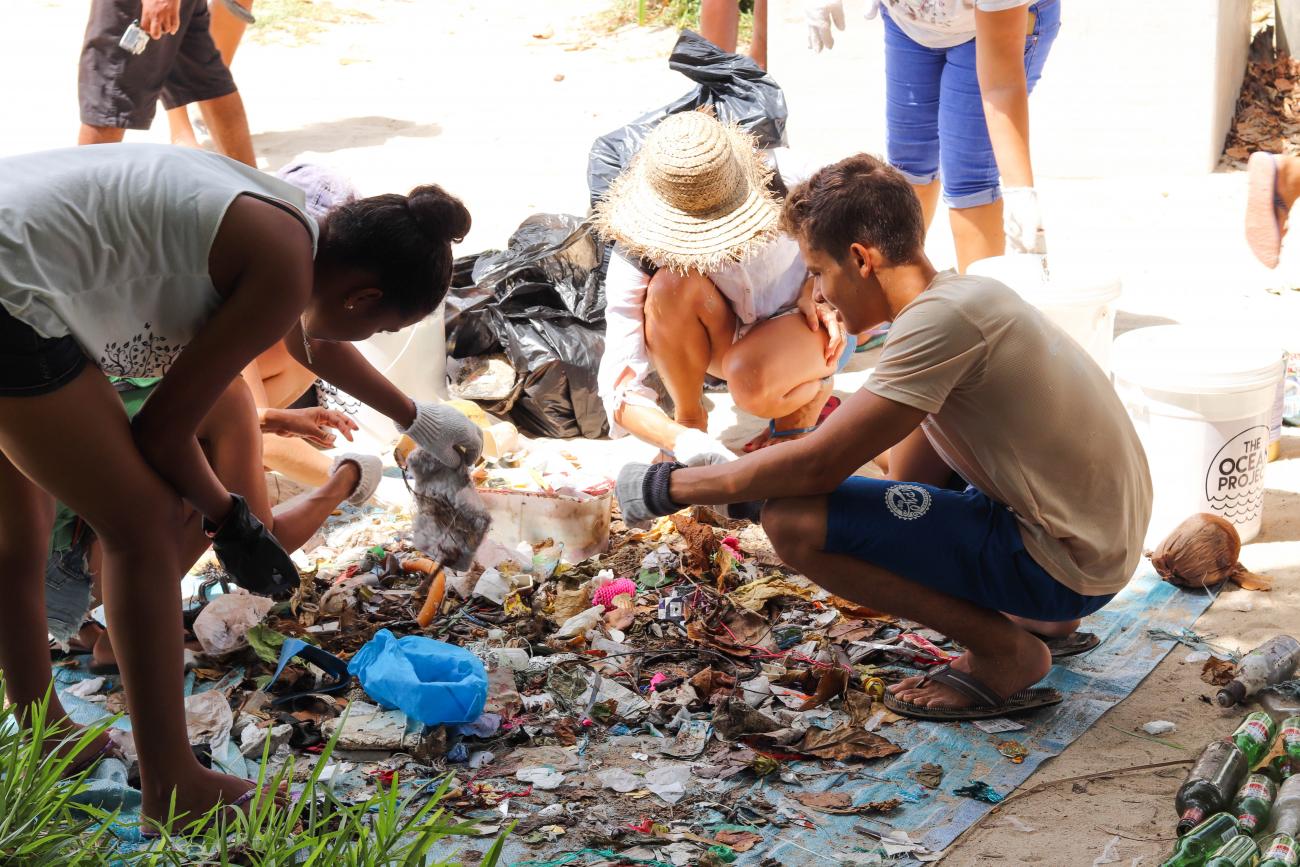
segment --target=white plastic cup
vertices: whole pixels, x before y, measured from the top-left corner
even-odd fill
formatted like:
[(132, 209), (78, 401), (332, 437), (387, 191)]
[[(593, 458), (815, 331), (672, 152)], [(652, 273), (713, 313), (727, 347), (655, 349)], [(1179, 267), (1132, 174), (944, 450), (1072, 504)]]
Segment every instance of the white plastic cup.
[(1007, 285), (1081, 345), (1106, 373), (1110, 372), (1111, 347), (1113, 342), (1116, 302), (1122, 293), (1122, 285), (1118, 277), (1098, 270), (1090, 265), (1052, 256), (1046, 258), (1050, 269), (1044, 270), (1044, 257), (1036, 254), (1014, 254), (978, 260), (969, 266), (967, 273), (994, 278)]
[(1262, 520), (1269, 435), (1277, 384), (1284, 367), (1281, 349), (1270, 343), (1236, 339), (1232, 335), (1253, 333), (1249, 325), (1236, 328), (1228, 324), (1212, 329), (1178, 325), (1158, 326), (1131, 331), (1114, 340), (1113, 360), (1115, 385), (1146, 451), (1154, 489), (1153, 513), (1145, 544), (1152, 549), (1186, 518), (1205, 511), (1234, 523), (1244, 544), (1258, 535)]

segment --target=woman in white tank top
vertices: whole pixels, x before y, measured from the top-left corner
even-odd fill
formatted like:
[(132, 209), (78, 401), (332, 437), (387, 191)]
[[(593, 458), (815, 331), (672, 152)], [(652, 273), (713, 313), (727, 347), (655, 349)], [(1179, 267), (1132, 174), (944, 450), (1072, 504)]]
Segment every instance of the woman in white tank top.
[[(301, 191), (224, 157), (192, 149), (130, 144), (68, 149), (0, 159), (0, 596), (0, 661), (10, 701), (25, 708), (44, 697), (51, 679), (43, 599), (45, 553), (56, 498), (84, 517), (103, 544), (105, 605), (139, 752), (145, 818), (163, 819), (175, 790), (177, 812), (195, 818), (218, 802), (241, 805), (249, 799), (251, 783), (202, 768), (189, 749), (182, 699), (183, 661), (175, 580), (185, 570), (176, 547), (187, 505), (203, 516), (223, 563), (242, 584), (273, 586), (294, 572), (279, 544), (216, 479), (194, 435), (209, 409), (247, 363), (281, 339), (316, 374), (389, 416), (419, 444), (447, 463), (476, 460), (482, 443), (477, 428), (450, 408), (413, 402), (366, 362), (349, 342), (412, 325), (434, 310), (450, 287), (451, 245), (468, 233), (471, 217), (461, 202), (434, 185), (349, 203), (318, 224), (304, 212)], [(106, 375), (164, 378), (132, 425)], [(63, 721), (65, 712), (54, 697), (49, 718)]]

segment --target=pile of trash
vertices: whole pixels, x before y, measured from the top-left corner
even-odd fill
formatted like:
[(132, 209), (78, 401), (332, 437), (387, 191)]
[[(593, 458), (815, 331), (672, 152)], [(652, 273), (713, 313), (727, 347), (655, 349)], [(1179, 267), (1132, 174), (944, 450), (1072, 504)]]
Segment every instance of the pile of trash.
[[(888, 734), (901, 721), (880, 704), (885, 685), (953, 656), (943, 637), (830, 595), (780, 565), (760, 528), (697, 509), (665, 518), (646, 531), (632, 531), (615, 520), (609, 552), (582, 562), (566, 563), (563, 546), (546, 539), (512, 548), (486, 541), (467, 572), (447, 572), (445, 591), (425, 628), (418, 624), (436, 568), (409, 540), (410, 514), (371, 508), (333, 517), (317, 547), (300, 560), (303, 581), (291, 599), (280, 602), (208, 585), (192, 629), (202, 649), (191, 659), (191, 675), (201, 686), (189, 700), (191, 736), (224, 768), (230, 756), (256, 763), (268, 749), (272, 770), (339, 737), (327, 777), (339, 799), (364, 800), (379, 782), (421, 785), (453, 775), (443, 806), (489, 835), (515, 822), (513, 838), (548, 854), (589, 850), (676, 864), (721, 864), (763, 844), (765, 828), (808, 827), (824, 814), (860, 816), (875, 833), (855, 842), (863, 852), (915, 852), (918, 848), (888, 825), (900, 799), (856, 803), (852, 789), (816, 793), (804, 786), (817, 767), (853, 774), (902, 751)], [(736, 783), (760, 778), (793, 798), (779, 806)]]

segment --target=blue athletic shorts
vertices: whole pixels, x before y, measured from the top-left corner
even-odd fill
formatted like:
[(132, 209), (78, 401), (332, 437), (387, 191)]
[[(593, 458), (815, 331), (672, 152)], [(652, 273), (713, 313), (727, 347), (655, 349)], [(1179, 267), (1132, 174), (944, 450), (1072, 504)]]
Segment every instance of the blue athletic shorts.
[(1105, 606), (1114, 595), (1084, 596), (1058, 582), (1026, 552), (1015, 515), (971, 485), (961, 492), (925, 485), (853, 476), (829, 495), (826, 552), (854, 557), (885, 569), (905, 579), (983, 607), (1026, 618), (1050, 621), (1065, 621), (1083, 617)]

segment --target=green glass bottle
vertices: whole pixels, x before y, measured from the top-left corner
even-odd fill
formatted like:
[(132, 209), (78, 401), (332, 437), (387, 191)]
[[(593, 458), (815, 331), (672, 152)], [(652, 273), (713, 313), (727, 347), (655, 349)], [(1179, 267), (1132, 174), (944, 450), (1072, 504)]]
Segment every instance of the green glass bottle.
[(1233, 734), (1231, 738), (1247, 757), (1249, 767), (1255, 767), (1270, 750), (1277, 733), (1277, 727), (1272, 718), (1267, 712), (1260, 711), (1249, 714), (1242, 722)]
[(1293, 716), (1283, 720), (1280, 726), (1279, 736), (1282, 746), (1282, 753), (1289, 761), (1292, 773), (1300, 772), (1300, 716)]
[(1277, 834), (1265, 843), (1262, 848), (1262, 860), (1257, 867), (1297, 867), (1300, 863), (1300, 848), (1294, 838), (1285, 834)]
[(1161, 867), (1202, 867), (1210, 856), (1226, 843), (1241, 835), (1236, 819), (1225, 811), (1212, 815), (1181, 837), (1173, 854), (1163, 863)]
[(1236, 817), (1242, 834), (1253, 835), (1265, 829), (1276, 794), (1276, 785), (1270, 777), (1262, 773), (1251, 773), (1236, 794), (1232, 807), (1232, 812)]
[(1259, 856), (1259, 847), (1249, 836), (1242, 835), (1234, 838), (1223, 844), (1205, 863), (1205, 867), (1254, 867)]

